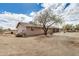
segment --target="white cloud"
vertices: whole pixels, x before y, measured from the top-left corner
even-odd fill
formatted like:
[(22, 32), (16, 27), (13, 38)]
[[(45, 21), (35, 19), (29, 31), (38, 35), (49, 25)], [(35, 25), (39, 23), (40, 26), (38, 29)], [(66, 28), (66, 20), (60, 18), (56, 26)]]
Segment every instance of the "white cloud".
[(5, 11), (6, 12), (2, 12), (0, 15), (0, 26), (7, 28), (11, 28), (14, 29), (16, 27), (17, 23), (22, 21), (23, 22), (28, 22), (32, 20), (32, 17), (24, 14), (18, 14), (12, 13)]
[(55, 3), (44, 3), (40, 5), (45, 8), (52, 6), (50, 5), (55, 5)]
[[(49, 8), (53, 10), (55, 14), (62, 15), (65, 21), (65, 23), (74, 24), (79, 24), (79, 19), (78, 21), (79, 17), (79, 3), (71, 3), (64, 11), (64, 8), (66, 4), (67, 3), (45, 3), (40, 6), (43, 6), (45, 8)], [(74, 20), (74, 21), (73, 22), (73, 20)]]
[(33, 16), (37, 13), (32, 11), (30, 14), (30, 16)]
[[(64, 10), (63, 8), (65, 7), (66, 3), (44, 3), (40, 6), (45, 7), (43, 8), (45, 9), (41, 10), (38, 12), (42, 11), (47, 8), (48, 8), (52, 9), (55, 14), (62, 15), (65, 21), (65, 23), (74, 24), (79, 24), (79, 19), (78, 21), (79, 17), (79, 3), (72, 3)], [(7, 28), (7, 27), (14, 28), (15, 28), (16, 24), (21, 21), (26, 22), (28, 22), (32, 20), (34, 16), (37, 12), (31, 12), (29, 16), (24, 14), (20, 14), (12, 13), (5, 11), (1, 13), (0, 16), (0, 26), (3, 26)]]

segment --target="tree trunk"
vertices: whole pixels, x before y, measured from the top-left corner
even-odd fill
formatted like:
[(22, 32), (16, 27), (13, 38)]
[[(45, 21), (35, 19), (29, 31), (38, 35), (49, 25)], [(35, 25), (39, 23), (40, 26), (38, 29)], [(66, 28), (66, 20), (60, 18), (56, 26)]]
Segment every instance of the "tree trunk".
[(47, 32), (44, 32), (44, 35), (47, 35)]
[(44, 35), (47, 35), (47, 31), (49, 30), (44, 30)]
[(44, 35), (47, 35), (48, 27), (47, 29), (45, 25), (43, 25)]

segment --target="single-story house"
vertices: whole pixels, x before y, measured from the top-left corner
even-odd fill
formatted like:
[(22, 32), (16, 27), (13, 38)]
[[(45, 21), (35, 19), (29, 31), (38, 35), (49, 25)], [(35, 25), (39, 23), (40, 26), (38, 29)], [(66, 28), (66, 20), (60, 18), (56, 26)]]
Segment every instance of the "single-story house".
[[(19, 22), (16, 27), (17, 28), (17, 32), (16, 35), (19, 34), (24, 35), (22, 36), (26, 36), (39, 35), (44, 34), (44, 31), (41, 29), (44, 28), (40, 25), (28, 24), (30, 23)], [(59, 28), (58, 28), (52, 27), (54, 28), (49, 28), (48, 31), (48, 33), (55, 32), (59, 32)]]

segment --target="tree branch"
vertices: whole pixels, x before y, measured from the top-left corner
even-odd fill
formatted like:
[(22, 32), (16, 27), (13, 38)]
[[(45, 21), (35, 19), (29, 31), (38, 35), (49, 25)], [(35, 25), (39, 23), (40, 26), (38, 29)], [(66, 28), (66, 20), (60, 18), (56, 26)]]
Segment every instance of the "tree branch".
[(56, 22), (54, 22), (48, 26), (46, 27), (48, 28)]

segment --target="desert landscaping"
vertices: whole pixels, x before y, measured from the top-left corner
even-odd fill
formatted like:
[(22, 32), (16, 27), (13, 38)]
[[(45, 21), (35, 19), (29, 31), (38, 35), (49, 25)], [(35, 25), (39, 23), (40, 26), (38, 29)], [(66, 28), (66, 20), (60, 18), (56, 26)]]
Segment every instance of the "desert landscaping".
[[(77, 9), (78, 11), (78, 5), (76, 4), (66, 3), (62, 4), (64, 3), (49, 4), (47, 4), (51, 6), (45, 7), (42, 5), (45, 3), (38, 3), (40, 4), (34, 3), (15, 3), (17, 4), (13, 3), (9, 4), (10, 3), (2, 3), (4, 4), (0, 4), (1, 8), (0, 6), (0, 12), (1, 10), (0, 15), (0, 56), (79, 56), (79, 17), (78, 13)], [(77, 8), (74, 8), (75, 7)]]
[(15, 55), (20, 56), (62, 56), (60, 55), (64, 56), (68, 56), (69, 55), (73, 56), (77, 55), (75, 56), (79, 55), (79, 33), (78, 32), (66, 33), (60, 32), (62, 33), (55, 33), (52, 35), (48, 35), (47, 37), (43, 35), (30, 37), (15, 37), (15, 35), (11, 34), (5, 34), (1, 35), (0, 33), (0, 55), (1, 55), (8, 56), (6, 55), (11, 56), (17, 56)]

